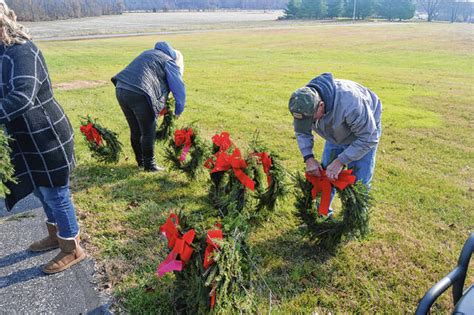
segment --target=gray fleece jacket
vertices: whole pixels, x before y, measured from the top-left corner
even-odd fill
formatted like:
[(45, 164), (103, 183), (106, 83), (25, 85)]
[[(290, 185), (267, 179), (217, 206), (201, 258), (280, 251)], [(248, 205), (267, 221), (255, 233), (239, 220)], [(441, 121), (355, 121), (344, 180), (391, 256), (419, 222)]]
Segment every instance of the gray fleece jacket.
[[(325, 114), (321, 119), (313, 122), (312, 129), (325, 140), (331, 143), (346, 146), (345, 150), (337, 157), (344, 165), (360, 159), (365, 155), (373, 148), (377, 146), (381, 135), (381, 121), (382, 105), (380, 100), (377, 95), (367, 88), (355, 82), (347, 80), (333, 79), (331, 74), (327, 73), (312, 80), (308, 86), (317, 90), (325, 104)], [(306, 133), (295, 133), (300, 151), (305, 158), (313, 154), (314, 139), (311, 130)]]

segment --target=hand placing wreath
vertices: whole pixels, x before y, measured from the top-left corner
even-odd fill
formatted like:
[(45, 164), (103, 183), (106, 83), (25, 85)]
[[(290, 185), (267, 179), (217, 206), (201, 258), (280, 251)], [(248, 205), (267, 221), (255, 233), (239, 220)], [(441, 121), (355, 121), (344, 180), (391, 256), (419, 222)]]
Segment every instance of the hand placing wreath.
[[(298, 210), (298, 215), (301, 220), (307, 227), (308, 234), (323, 247), (327, 249), (333, 249), (341, 242), (343, 238), (348, 238), (360, 236), (365, 236), (369, 230), (369, 221), (371, 198), (368, 192), (367, 186), (360, 181), (356, 182), (355, 178), (352, 174), (352, 170), (346, 170), (341, 172), (337, 181), (328, 180), (323, 170), (322, 176), (318, 177), (307, 174), (304, 177), (300, 172), (296, 176), (295, 194), (296, 200), (295, 205)], [(333, 217), (327, 217), (333, 188), (335, 188), (342, 204), (342, 219), (338, 219)], [(321, 194), (320, 198), (317, 197)]]
[(167, 101), (166, 105), (161, 111), (159, 115), (161, 117), (163, 117), (163, 121), (159, 126), (156, 132), (156, 141), (162, 141), (166, 142), (172, 138), (174, 130), (175, 120), (179, 118), (179, 116), (173, 114), (175, 101), (171, 96)]

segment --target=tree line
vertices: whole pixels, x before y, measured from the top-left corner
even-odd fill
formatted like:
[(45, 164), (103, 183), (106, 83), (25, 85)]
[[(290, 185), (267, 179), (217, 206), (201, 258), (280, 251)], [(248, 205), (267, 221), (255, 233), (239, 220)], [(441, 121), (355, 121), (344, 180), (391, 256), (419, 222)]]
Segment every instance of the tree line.
[(123, 0), (6, 0), (7, 4), (14, 10), (17, 15), (19, 20), (24, 21), (31, 21), (52, 20), (76, 18), (91, 16), (95, 16), (116, 14), (120, 14), (125, 8)]
[(424, 14), (427, 21), (442, 20), (454, 22), (459, 21), (471, 22), (474, 9), (474, 0), (415, 0), (374, 0), (288, 0), (250, 0), (5, 0), (23, 21), (35, 21), (64, 19), (115, 14), (120, 14), (124, 11), (136, 11), (140, 10), (151, 11), (186, 10), (246, 9), (284, 9), (284, 19), (331, 19), (341, 17), (364, 19), (368, 17), (379, 17), (391, 20), (402, 20), (411, 19), (416, 12)]
[(249, 10), (258, 9), (283, 9), (287, 0), (124, 0), (126, 10), (134, 11), (139, 10), (157, 11), (178, 10), (206, 10), (229, 9), (245, 9)]
[(425, 13), (427, 21), (431, 21), (436, 19), (454, 22), (459, 21), (471, 22), (474, 5), (473, 0), (371, 0), (291, 0), (287, 3), (283, 19), (331, 19), (341, 17), (353, 18), (358, 20), (370, 17), (378, 17), (390, 20), (405, 20), (413, 18), (416, 12)]
[(151, 11), (184, 10), (205, 10), (228, 9), (282, 9), (285, 5), (287, 0), (6, 0), (7, 4), (15, 11), (21, 21), (35, 21), (64, 19), (115, 14), (120, 14), (124, 11), (136, 11), (140, 10)]
[(364, 19), (375, 14), (390, 20), (399, 19), (409, 19), (414, 16), (416, 7), (412, 0), (290, 0), (285, 10), (285, 14), (284, 18), (289, 19), (318, 19), (344, 17), (351, 17), (357, 19)]

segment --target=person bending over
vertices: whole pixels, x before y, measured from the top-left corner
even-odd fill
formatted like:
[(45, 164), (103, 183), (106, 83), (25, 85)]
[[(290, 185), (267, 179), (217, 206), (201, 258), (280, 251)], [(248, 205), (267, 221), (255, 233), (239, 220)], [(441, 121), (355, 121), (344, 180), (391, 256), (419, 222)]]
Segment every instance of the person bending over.
[(160, 112), (164, 107), (171, 91), (176, 101), (175, 115), (179, 117), (184, 111), (186, 99), (186, 89), (182, 78), (184, 70), (184, 63), (182, 54), (177, 50), (173, 49), (167, 42), (158, 42), (153, 49), (143, 52), (122, 71), (111, 79), (116, 87), (116, 96), (130, 128), (131, 136), (131, 144), (139, 167), (143, 167), (145, 171), (154, 172), (163, 170), (163, 168), (156, 165), (154, 154), (154, 147), (156, 135), (156, 125)]
[[(325, 73), (315, 78), (304, 87), (297, 90), (292, 94), (289, 103), (289, 109), (294, 119), (294, 128), (298, 145), (306, 165), (306, 172), (315, 176), (320, 176), (322, 170), (326, 168), (326, 175), (331, 180), (336, 180), (345, 166), (354, 170), (354, 175), (369, 188), (373, 176), (376, 159), (376, 153), (382, 130), (381, 123), (382, 103), (376, 94), (367, 88), (353, 81), (336, 79), (329, 73)], [(313, 141), (312, 130), (325, 140), (321, 163), (315, 159), (313, 152), (314, 139)]]

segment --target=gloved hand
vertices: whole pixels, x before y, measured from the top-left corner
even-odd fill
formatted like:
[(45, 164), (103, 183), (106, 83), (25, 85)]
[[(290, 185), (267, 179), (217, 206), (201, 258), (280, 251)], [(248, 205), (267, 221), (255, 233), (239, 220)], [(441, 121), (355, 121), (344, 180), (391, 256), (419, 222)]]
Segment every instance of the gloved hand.
[(319, 162), (313, 158), (310, 158), (306, 160), (306, 171), (309, 175), (318, 176), (318, 177), (321, 176), (322, 168)]
[(326, 172), (326, 176), (331, 180), (337, 180), (339, 175), (341, 172), (344, 166), (338, 159), (336, 159), (327, 167)]

